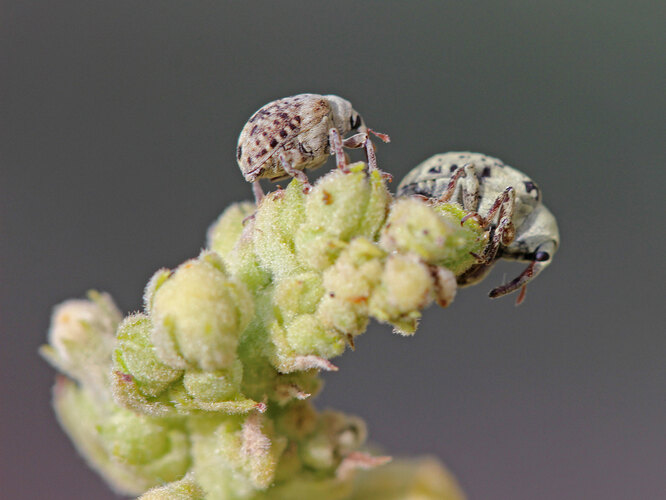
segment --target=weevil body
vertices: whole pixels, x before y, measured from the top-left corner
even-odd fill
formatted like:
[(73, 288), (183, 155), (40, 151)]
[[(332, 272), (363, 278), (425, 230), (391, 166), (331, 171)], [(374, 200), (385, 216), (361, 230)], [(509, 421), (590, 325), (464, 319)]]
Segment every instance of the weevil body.
[[(309, 186), (303, 170), (316, 168), (324, 164), (331, 152), (336, 154), (338, 166), (343, 169), (346, 165), (342, 146), (351, 148), (366, 147), (370, 168), (376, 168), (373, 147), (368, 138), (369, 131), (360, 115), (353, 108), (349, 101), (334, 95), (302, 94), (277, 100), (265, 105), (252, 115), (240, 133), (237, 149), (237, 161), (246, 181), (255, 183), (255, 194), (260, 198), (260, 188), (257, 181), (262, 178), (277, 180), (290, 176), (298, 178)], [(355, 133), (345, 140), (341, 138), (350, 131)], [(384, 134), (375, 134), (384, 140), (389, 140)]]
[(519, 290), (518, 304), (523, 300), (526, 284), (549, 265), (559, 245), (559, 232), (555, 217), (542, 203), (540, 189), (529, 177), (516, 169), (506, 165), (499, 159), (477, 153), (463, 152), (451, 152), (432, 156), (413, 169), (398, 186), (397, 195), (420, 195), (439, 202), (457, 202), (470, 213), (467, 217), (475, 217), (490, 232), (489, 243), (482, 255), (478, 256), (478, 263), (457, 278), (459, 285), (471, 285), (483, 279), (499, 258), (529, 262), (528, 267), (515, 279), (492, 290), (489, 295), (494, 298)]

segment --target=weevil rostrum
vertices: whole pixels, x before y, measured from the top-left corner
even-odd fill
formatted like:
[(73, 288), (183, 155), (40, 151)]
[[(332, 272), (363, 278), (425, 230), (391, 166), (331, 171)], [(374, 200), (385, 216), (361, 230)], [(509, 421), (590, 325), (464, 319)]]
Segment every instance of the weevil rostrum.
[(498, 259), (530, 262), (527, 268), (517, 277), (511, 281), (493, 289), (489, 294), (492, 299), (520, 290), (516, 304), (521, 303), (525, 295), (526, 285), (550, 264), (559, 244), (559, 231), (555, 217), (542, 203), (540, 188), (527, 176), (497, 159), (480, 153), (462, 152), (451, 152), (435, 155), (418, 165), (402, 180), (397, 190), (397, 196), (420, 195), (439, 203), (454, 201), (470, 212), (463, 220), (473, 217), (489, 232), (489, 242), (482, 254), (477, 256), (478, 263), (456, 278), (460, 286), (475, 284), (484, 278)]
[[(366, 148), (369, 169), (377, 169), (374, 147), (367, 134), (372, 133), (385, 142), (390, 142), (389, 136), (368, 129), (359, 113), (355, 111), (349, 101), (334, 95), (300, 94), (268, 103), (253, 114), (243, 128), (239, 136), (236, 155), (239, 166), (246, 180), (253, 183), (253, 189), (257, 202), (264, 196), (258, 181), (262, 178), (277, 180), (291, 176), (300, 180), (308, 191), (310, 184), (303, 170), (316, 168), (322, 165), (333, 152), (336, 156), (336, 165), (345, 170), (346, 164), (343, 148)], [(348, 132), (355, 132), (349, 138), (343, 138)]]

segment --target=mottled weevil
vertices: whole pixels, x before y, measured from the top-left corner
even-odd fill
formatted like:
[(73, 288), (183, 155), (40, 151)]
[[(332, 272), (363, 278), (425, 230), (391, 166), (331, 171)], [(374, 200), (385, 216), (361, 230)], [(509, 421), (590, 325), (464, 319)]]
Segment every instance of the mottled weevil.
[(528, 176), (497, 159), (479, 153), (461, 152), (451, 152), (435, 155), (418, 165), (402, 180), (397, 191), (398, 195), (420, 195), (437, 202), (457, 202), (470, 213), (463, 219), (476, 218), (482, 226), (490, 231), (488, 243), (483, 253), (477, 256), (478, 263), (456, 278), (459, 285), (470, 285), (482, 280), (499, 258), (529, 262), (528, 267), (515, 279), (491, 290), (490, 297), (496, 298), (521, 289), (516, 303), (521, 303), (524, 298), (527, 283), (535, 277), (550, 263), (559, 245), (559, 231), (555, 217), (542, 203), (540, 189)]
[[(335, 153), (337, 166), (342, 169), (347, 168), (343, 148), (365, 148), (370, 169), (377, 169), (374, 147), (368, 136), (369, 131), (385, 142), (389, 142), (389, 136), (368, 129), (360, 115), (355, 111), (349, 101), (334, 95), (300, 94), (268, 103), (253, 114), (243, 128), (239, 136), (236, 157), (243, 175), (248, 182), (252, 182), (257, 203), (263, 196), (258, 180), (264, 178), (275, 180), (291, 176), (300, 180), (308, 191), (310, 184), (303, 170), (316, 168), (322, 165), (331, 153)], [(356, 132), (352, 136), (342, 139), (348, 132)]]

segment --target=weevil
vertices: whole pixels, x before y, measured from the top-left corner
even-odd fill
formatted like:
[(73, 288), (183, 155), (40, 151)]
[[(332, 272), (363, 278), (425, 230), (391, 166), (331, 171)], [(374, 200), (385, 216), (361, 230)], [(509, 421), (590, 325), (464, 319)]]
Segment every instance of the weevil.
[[(253, 114), (243, 128), (239, 136), (236, 155), (239, 166), (245, 179), (253, 184), (253, 190), (258, 203), (263, 195), (258, 179), (277, 180), (291, 176), (300, 180), (308, 191), (310, 187), (307, 177), (303, 170), (317, 168), (325, 162), (330, 154), (335, 153), (337, 167), (346, 170), (346, 162), (343, 148), (365, 148), (368, 160), (368, 169), (377, 169), (374, 147), (367, 134), (372, 133), (385, 142), (390, 142), (389, 136), (368, 129), (359, 113), (355, 111), (349, 101), (334, 95), (301, 94), (269, 102)], [(349, 138), (343, 137), (350, 132), (354, 132)]]
[(523, 301), (527, 284), (549, 265), (559, 245), (559, 232), (556, 219), (543, 203), (540, 189), (528, 176), (498, 159), (480, 153), (462, 152), (451, 152), (435, 155), (418, 165), (402, 180), (397, 190), (397, 196), (412, 195), (423, 196), (437, 203), (457, 202), (469, 213), (463, 219), (475, 218), (489, 233), (488, 244), (481, 255), (475, 255), (478, 262), (456, 279), (461, 286), (474, 284), (482, 280), (498, 259), (530, 262), (527, 268), (516, 278), (490, 291), (490, 297), (495, 298), (520, 290), (517, 305)]

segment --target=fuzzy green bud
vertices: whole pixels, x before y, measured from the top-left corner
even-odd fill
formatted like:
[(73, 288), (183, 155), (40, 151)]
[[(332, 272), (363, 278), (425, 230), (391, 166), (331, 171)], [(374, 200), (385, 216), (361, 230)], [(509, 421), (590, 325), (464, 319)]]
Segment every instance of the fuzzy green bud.
[(364, 422), (357, 417), (333, 411), (326, 411), (321, 414), (316, 431), (307, 438), (301, 450), (301, 458), (306, 465), (316, 469), (329, 469), (339, 465), (343, 457), (359, 449), (366, 440), (367, 434)]
[(369, 174), (365, 172), (366, 166), (361, 162), (349, 166), (349, 172), (335, 170), (321, 178), (308, 196), (305, 203), (306, 219), (295, 240), (298, 255), (307, 265), (314, 269), (322, 270), (331, 265), (350, 240), (357, 236), (364, 236), (373, 240), (385, 219), (391, 196), (386, 189), (384, 182), (379, 172), (374, 171)]
[(290, 321), (300, 314), (310, 314), (315, 312), (318, 304), (324, 293), (321, 276), (317, 273), (309, 272), (287, 277), (278, 282), (274, 290), (274, 302), (281, 321)]
[(255, 204), (250, 202), (240, 202), (229, 206), (210, 227), (207, 234), (207, 248), (216, 252), (226, 261), (234, 246), (240, 238), (243, 228), (243, 221), (249, 217), (255, 212), (256, 208)]
[(249, 323), (254, 309), (252, 298), (244, 285), (228, 276), (220, 257), (213, 253), (204, 253), (198, 258), (184, 263), (155, 291), (153, 301), (153, 320), (154, 328), (152, 338), (160, 358), (174, 368), (198, 367), (204, 370), (230, 369), (236, 358), (236, 350), (239, 336)]
[(241, 362), (237, 360), (230, 370), (202, 371), (198, 370), (187, 370), (183, 378), (183, 384), (187, 392), (195, 399), (206, 402), (230, 400), (239, 394), (243, 371)]
[(241, 419), (231, 417), (223, 420), (207, 419), (199, 419), (192, 422), (193, 451), (195, 463), (194, 470), (199, 483), (209, 494), (211, 498), (228, 498), (229, 492), (233, 492), (241, 498), (250, 497), (255, 491), (266, 489), (273, 481), (279, 457), (286, 447), (286, 439), (274, 435), (270, 421), (255, 413)]
[(60, 422), (71, 438), (82, 455), (120, 492), (128, 494), (139, 494), (156, 485), (178, 479), (186, 472), (190, 464), (189, 443), (187, 435), (178, 424), (154, 419), (114, 406), (97, 402), (89, 392), (80, 388), (74, 383), (63, 378), (58, 381), (54, 393), (54, 406)]
[(346, 343), (340, 333), (323, 325), (315, 315), (301, 315), (285, 326), (281, 325), (276, 321), (269, 326), (269, 333), (274, 349), (273, 355), (271, 359), (274, 366), (282, 373), (289, 373), (300, 370), (318, 369), (337, 370), (327, 359), (339, 355), (344, 351)]
[(189, 460), (187, 451), (188, 445), (185, 435), (181, 429), (173, 428), (171, 424), (164, 420), (156, 419), (129, 411), (116, 411), (100, 425), (100, 435), (110, 453), (118, 460), (130, 465), (137, 466), (149, 464), (159, 459), (171, 451), (180, 446), (185, 453), (178, 453), (178, 458), (175, 473), (170, 477), (177, 477), (185, 471)]
[(103, 399), (109, 397), (108, 384), (108, 375), (114, 343), (114, 333), (122, 317), (120, 312), (108, 294), (92, 291), (88, 293), (89, 300), (69, 300), (56, 307), (53, 312), (48, 336), (49, 344), (40, 348), (40, 353), (53, 365), (89, 388), (92, 393)]
[(477, 262), (470, 252), (481, 253), (487, 242), (487, 235), (474, 219), (469, 219), (461, 227), (460, 222), (466, 213), (449, 203), (434, 207), (424, 201), (414, 198), (403, 198), (396, 201), (392, 207), (380, 239), (380, 245), (388, 251), (398, 251), (402, 253), (416, 252), (426, 263), (449, 268), (456, 276)]
[(294, 180), (283, 190), (279, 190), (268, 194), (262, 201), (253, 220), (248, 221), (249, 227), (252, 231), (254, 242), (254, 250), (261, 265), (275, 276), (280, 277), (296, 272), (302, 268), (294, 249), (294, 235), (304, 219), (304, 209), (305, 195), (303, 191), (303, 186), (298, 180)]
[(174, 382), (182, 376), (182, 370), (174, 369), (161, 361), (156, 352), (151, 340), (152, 324), (149, 317), (143, 314), (136, 314), (126, 318), (118, 328), (117, 337), (117, 345), (114, 355), (115, 364), (114, 369), (124, 374), (131, 375), (136, 382), (139, 390), (146, 396), (157, 396), (170, 386)]
[(363, 237), (358, 237), (353, 240), (333, 265), (324, 272), (323, 281), (326, 292), (324, 297), (319, 306), (318, 315), (324, 325), (350, 335), (358, 335), (364, 331), (368, 322), (368, 301), (372, 292), (381, 279), (385, 252), (369, 240)]
[(286, 338), (289, 345), (295, 354), (299, 356), (313, 355), (322, 357), (326, 359), (339, 355), (344, 351), (346, 344), (340, 333), (323, 325), (315, 315), (310, 315), (304, 314), (297, 317), (286, 326)]
[(392, 323), (399, 332), (411, 334), (415, 331), (418, 319), (422, 316), (420, 310), (430, 304), (434, 297), (435, 283), (430, 270), (416, 254), (393, 254), (388, 257), (382, 276), (381, 284), (377, 287), (370, 301), (369, 308), (371, 314), (380, 321)]
[(453, 476), (434, 458), (426, 458), (415, 460), (399, 460), (384, 466), (366, 471), (359, 472), (355, 478), (354, 492), (349, 500), (405, 500), (409, 499), (428, 500), (464, 500), (464, 495)]
[(153, 488), (140, 497), (139, 500), (205, 500), (204, 492), (194, 479), (193, 474), (188, 474), (183, 479), (166, 484), (166, 485)]

